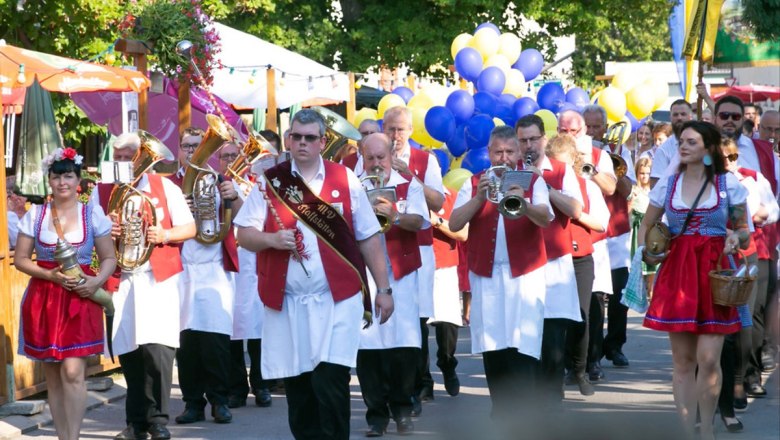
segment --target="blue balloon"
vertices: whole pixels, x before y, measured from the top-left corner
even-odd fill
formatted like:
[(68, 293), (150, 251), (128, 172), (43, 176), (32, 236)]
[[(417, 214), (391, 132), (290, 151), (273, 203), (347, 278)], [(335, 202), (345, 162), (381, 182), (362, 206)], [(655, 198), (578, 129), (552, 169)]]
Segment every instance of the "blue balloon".
[(573, 110), (572, 111), (580, 112), (580, 110), (575, 104), (568, 102), (564, 102), (558, 109), (558, 113), (562, 113), (565, 111)]
[(510, 94), (501, 94), (499, 97), (499, 101), (508, 105), (511, 107), (517, 99), (514, 95)]
[(477, 82), (477, 89), (482, 92), (487, 92), (497, 96), (501, 95), (506, 83), (506, 77), (499, 67), (491, 66), (484, 69), (479, 75)]
[(465, 131), (466, 125), (462, 124), (456, 127), (454, 135), (450, 139), (447, 143), (447, 147), (452, 155), (455, 157), (459, 157), (466, 152), (468, 148), (465, 137)]
[(452, 92), (447, 99), (445, 106), (450, 110), (458, 123), (461, 124), (465, 122), (473, 115), (475, 108), (475, 104), (473, 96), (465, 90), (457, 90)]
[(523, 50), (515, 63), (512, 67), (520, 70), (523, 74), (526, 81), (530, 81), (536, 78), (542, 71), (544, 64), (543, 55), (537, 50), (532, 48)]
[(573, 104), (580, 110), (585, 106), (589, 104), (590, 99), (588, 93), (584, 90), (578, 87), (575, 87), (566, 92), (565, 99), (566, 102)]
[(472, 82), (476, 81), (482, 70), (483, 62), (481, 54), (476, 49), (469, 47), (465, 47), (459, 51), (456, 55), (454, 64), (457, 72), (465, 79)]
[(396, 88), (391, 92), (394, 94), (398, 95), (402, 97), (407, 104), (414, 95), (414, 92), (410, 89), (406, 87), (402, 86)]
[(434, 106), (428, 110), (424, 119), (425, 127), (429, 134), (435, 139), (444, 142), (448, 142), (455, 132), (456, 124), (455, 118), (450, 110), (443, 106)]
[(461, 167), (470, 171), (474, 174), (480, 173), (490, 167), (491, 163), (487, 147), (482, 147), (468, 151), (462, 162)]
[(537, 94), (537, 101), (540, 107), (551, 111), (554, 113), (558, 113), (565, 100), (565, 94), (560, 84), (556, 83), (545, 83), (539, 90)]
[(501, 32), (499, 28), (494, 24), (490, 22), (485, 22), (481, 24), (476, 28), (474, 33), (475, 33), (481, 29), (486, 27), (492, 29), (496, 32), (497, 35), (501, 35)]
[(383, 123), (385, 122), (381, 118), (376, 121), (378, 125), (379, 129), (379, 132), (383, 132)]
[(516, 121), (512, 106), (508, 105), (500, 100), (496, 106), (495, 117), (501, 119), (506, 125), (513, 126)]
[(446, 150), (434, 148), (435, 149), (428, 150), (435, 155), (437, 159), (441, 169), (441, 174), (444, 175), (449, 171), (450, 165), (450, 159), (449, 155)]
[(531, 98), (527, 97), (523, 97), (518, 99), (513, 105), (513, 112), (516, 119), (519, 119), (527, 115), (532, 114), (539, 110), (539, 105)]
[(494, 116), (496, 103), (497, 98), (493, 95), (489, 93), (485, 92), (476, 92), (473, 97), (475, 104), (475, 113), (480, 114), (484, 114)]
[(491, 116), (483, 114), (479, 114), (472, 117), (467, 123), (465, 131), (466, 142), (469, 148), (472, 149), (486, 147), (489, 141), (490, 134), (495, 125)]
[(647, 117), (640, 119), (642, 120), (638, 120), (628, 111), (627, 110), (626, 115), (630, 122), (631, 133), (633, 133), (637, 131), (641, 126), (645, 124)]

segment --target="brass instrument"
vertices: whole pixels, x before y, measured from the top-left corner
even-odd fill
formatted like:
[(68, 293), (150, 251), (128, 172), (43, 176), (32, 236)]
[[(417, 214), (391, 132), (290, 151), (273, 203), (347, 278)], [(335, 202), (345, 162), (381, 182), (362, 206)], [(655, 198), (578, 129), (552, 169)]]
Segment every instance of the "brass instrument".
[(280, 153), (266, 139), (261, 136), (255, 137), (250, 134), (248, 141), (243, 146), (239, 152), (239, 156), (229, 165), (226, 173), (235, 181), (244, 188), (250, 188), (255, 184), (244, 177), (244, 176), (254, 163), (261, 159), (269, 156), (278, 157)]
[(586, 163), (582, 165), (581, 170), (581, 176), (586, 179), (590, 179), (596, 174), (596, 170), (595, 165), (588, 163)]
[[(381, 196), (387, 199), (392, 203), (396, 202), (395, 189), (393, 188), (383, 187), (384, 183), (384, 175), (380, 167), (374, 167), (369, 174), (360, 178), (361, 183), (369, 180), (373, 184), (373, 189), (365, 189), (370, 202), (373, 205), (377, 198)], [(380, 233), (386, 233), (392, 226), (392, 219), (380, 212), (374, 212), (380, 225)]]
[[(487, 200), (498, 205), (498, 209), (501, 214), (508, 219), (517, 219), (526, 213), (527, 209), (527, 203), (522, 195), (522, 190), (516, 190), (516, 189), (504, 191), (504, 177), (508, 171), (512, 171), (508, 166), (503, 165), (489, 167), (485, 172), (489, 180), (487, 192)], [(530, 157), (526, 156), (526, 163), (530, 162)]]
[(141, 266), (148, 261), (154, 248), (146, 239), (148, 227), (156, 225), (157, 221), (156, 207), (149, 197), (134, 187), (140, 179), (155, 163), (163, 160), (174, 161), (174, 156), (163, 143), (150, 134), (142, 130), (137, 130), (137, 134), (141, 140), (140, 145), (133, 159), (133, 174), (135, 178), (133, 182), (117, 186), (112, 190), (108, 203), (108, 212), (116, 215), (116, 220), (121, 228), (121, 235), (115, 239), (115, 251), (117, 259), (117, 265), (124, 270), (131, 271)]
[(604, 142), (609, 148), (610, 155), (613, 165), (615, 176), (619, 179), (626, 175), (627, 171), (627, 164), (620, 154), (613, 153), (616, 149), (620, 147), (624, 136), (628, 126), (625, 121), (621, 121), (610, 126), (607, 131), (604, 138)]
[(362, 137), (357, 129), (343, 117), (332, 111), (318, 106), (314, 106), (310, 108), (321, 115), (325, 121), (326, 127), (326, 145), (321, 154), (324, 159), (331, 160), (344, 146), (349, 140), (360, 141)]

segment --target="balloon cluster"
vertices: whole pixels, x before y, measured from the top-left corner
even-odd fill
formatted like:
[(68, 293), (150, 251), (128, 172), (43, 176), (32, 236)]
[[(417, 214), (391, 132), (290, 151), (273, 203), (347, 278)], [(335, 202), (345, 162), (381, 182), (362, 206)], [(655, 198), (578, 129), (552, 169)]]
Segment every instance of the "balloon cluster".
[(631, 132), (635, 131), (642, 125), (650, 114), (664, 104), (668, 97), (668, 83), (656, 77), (644, 77), (628, 70), (623, 70), (614, 75), (610, 85), (593, 96), (592, 101), (599, 104), (606, 110), (609, 123), (612, 124), (621, 121), (626, 122), (631, 128)]

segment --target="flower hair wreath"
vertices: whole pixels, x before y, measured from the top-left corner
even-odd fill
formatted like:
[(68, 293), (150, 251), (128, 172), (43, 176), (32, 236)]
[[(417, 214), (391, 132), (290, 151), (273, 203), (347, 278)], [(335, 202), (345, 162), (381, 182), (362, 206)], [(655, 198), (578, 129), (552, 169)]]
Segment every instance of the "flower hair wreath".
[(76, 150), (70, 147), (65, 148), (57, 148), (54, 152), (47, 156), (43, 158), (41, 168), (44, 174), (47, 174), (49, 169), (55, 161), (60, 161), (66, 159), (70, 159), (77, 165), (81, 165), (83, 161), (83, 156), (77, 154)]

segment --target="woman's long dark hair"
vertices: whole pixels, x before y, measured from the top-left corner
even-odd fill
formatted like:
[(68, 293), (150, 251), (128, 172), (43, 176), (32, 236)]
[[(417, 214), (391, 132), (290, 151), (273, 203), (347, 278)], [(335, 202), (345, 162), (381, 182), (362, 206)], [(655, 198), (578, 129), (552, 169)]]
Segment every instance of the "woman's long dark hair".
[[(719, 129), (711, 123), (702, 121), (689, 121), (684, 123), (680, 133), (687, 129), (692, 129), (701, 135), (705, 149), (712, 159), (712, 165), (704, 167), (708, 181), (713, 180), (714, 176), (726, 173), (725, 162), (721, 149), (721, 135)], [(679, 172), (683, 172), (686, 168), (686, 165), (681, 163), (679, 166)]]

